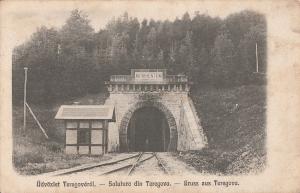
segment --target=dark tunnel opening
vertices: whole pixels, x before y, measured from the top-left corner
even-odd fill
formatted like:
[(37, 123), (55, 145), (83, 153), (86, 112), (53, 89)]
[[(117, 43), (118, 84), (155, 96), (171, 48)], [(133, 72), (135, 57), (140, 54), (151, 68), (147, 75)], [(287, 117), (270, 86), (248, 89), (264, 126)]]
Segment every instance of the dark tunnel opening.
[(161, 111), (154, 107), (144, 107), (135, 111), (132, 116), (129, 123), (127, 132), (129, 133), (127, 135), (128, 139), (129, 151), (138, 152), (136, 151), (142, 152), (140, 151), (147, 152), (160, 152), (167, 151), (169, 146), (170, 138), (170, 130), (165, 115)]

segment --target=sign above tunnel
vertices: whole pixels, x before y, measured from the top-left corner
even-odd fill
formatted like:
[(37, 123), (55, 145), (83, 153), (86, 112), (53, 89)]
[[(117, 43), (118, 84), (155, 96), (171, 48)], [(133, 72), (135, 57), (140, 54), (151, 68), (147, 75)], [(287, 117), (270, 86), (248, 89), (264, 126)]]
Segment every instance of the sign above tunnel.
[(131, 76), (134, 80), (136, 82), (161, 82), (166, 79), (166, 69), (131, 69)]
[(134, 77), (136, 82), (137, 81), (163, 81), (163, 72), (135, 72)]
[(127, 84), (128, 85), (132, 84), (147, 85), (147, 84), (151, 85), (160, 85), (158, 84), (164, 85), (173, 84), (171, 85), (178, 84), (184, 84), (188, 83), (188, 79), (186, 75), (182, 74), (174, 75), (168, 75), (166, 69), (131, 69), (131, 74), (129, 75), (111, 75), (110, 77), (110, 81), (107, 81), (106, 84), (109, 85)]

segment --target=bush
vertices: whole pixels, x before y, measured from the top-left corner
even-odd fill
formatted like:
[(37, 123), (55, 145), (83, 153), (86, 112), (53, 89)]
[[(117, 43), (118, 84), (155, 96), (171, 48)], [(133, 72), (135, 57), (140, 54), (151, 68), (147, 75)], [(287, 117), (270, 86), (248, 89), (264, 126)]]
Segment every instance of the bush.
[(44, 160), (43, 153), (39, 152), (25, 152), (24, 154), (18, 155), (14, 151), (13, 161), (14, 165), (18, 167), (22, 167), (28, 164), (29, 163), (44, 163)]
[(63, 151), (63, 148), (61, 144), (54, 142), (49, 142), (47, 145), (47, 149), (52, 152), (57, 153), (59, 153)]

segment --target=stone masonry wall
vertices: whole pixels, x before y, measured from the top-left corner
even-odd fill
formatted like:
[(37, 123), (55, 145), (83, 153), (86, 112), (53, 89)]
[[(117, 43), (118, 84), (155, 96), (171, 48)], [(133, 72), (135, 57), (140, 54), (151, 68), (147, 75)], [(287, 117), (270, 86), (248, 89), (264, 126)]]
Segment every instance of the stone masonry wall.
[[(194, 147), (191, 149), (198, 149), (195, 147), (194, 140), (191, 141), (191, 138), (194, 133), (191, 129), (190, 126), (196, 127), (194, 123), (187, 124), (187, 122), (192, 120), (191, 117), (187, 118), (189, 116), (195, 116), (190, 114), (185, 114), (187, 110), (181, 112), (184, 103), (188, 102), (188, 97), (187, 92), (173, 92), (155, 93), (151, 93), (125, 92), (121, 92), (117, 93), (111, 93), (108, 99), (106, 100), (105, 105), (115, 105), (116, 121), (113, 127), (113, 123), (109, 128), (109, 137), (113, 139), (109, 139), (109, 151), (118, 151), (120, 147), (117, 146), (116, 143), (121, 143), (115, 137), (120, 135), (120, 126), (122, 119), (125, 115), (136, 103), (146, 101), (155, 101), (162, 104), (170, 111), (173, 116), (175, 120), (177, 129), (178, 137), (177, 150), (190, 150), (190, 147)], [(203, 144), (198, 144), (200, 150), (203, 146)], [(199, 138), (200, 135), (196, 134), (195, 138)], [(200, 127), (198, 127), (193, 130), (197, 129), (203, 129)], [(202, 139), (196, 139), (201, 142)], [(194, 144), (188, 144), (192, 142)]]

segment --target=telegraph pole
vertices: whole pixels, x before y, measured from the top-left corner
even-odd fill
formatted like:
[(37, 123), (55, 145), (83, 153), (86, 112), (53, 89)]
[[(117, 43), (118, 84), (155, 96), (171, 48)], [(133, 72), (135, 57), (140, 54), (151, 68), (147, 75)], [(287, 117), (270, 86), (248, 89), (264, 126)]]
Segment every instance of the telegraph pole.
[(27, 74), (28, 68), (26, 67), (24, 67), (25, 74), (24, 87), (24, 113), (23, 128), (25, 132), (26, 128), (26, 115), (27, 109), (25, 108), (28, 108), (30, 113), (33, 117), (36, 122), (46, 138), (49, 139), (49, 138), (47, 134), (42, 126), (35, 115), (30, 107), (27, 103), (27, 92), (26, 94), (27, 88)]
[(26, 103), (27, 100), (26, 98), (27, 96), (26, 97), (27, 92), (26, 94), (27, 86), (27, 74), (28, 68), (26, 67), (24, 67), (25, 74), (24, 85), (24, 114), (23, 125), (23, 129), (26, 130), (26, 107), (27, 109), (26, 105), (27, 101)]
[(256, 72), (257, 74), (259, 69), (258, 68), (258, 55), (257, 42), (256, 43)]

